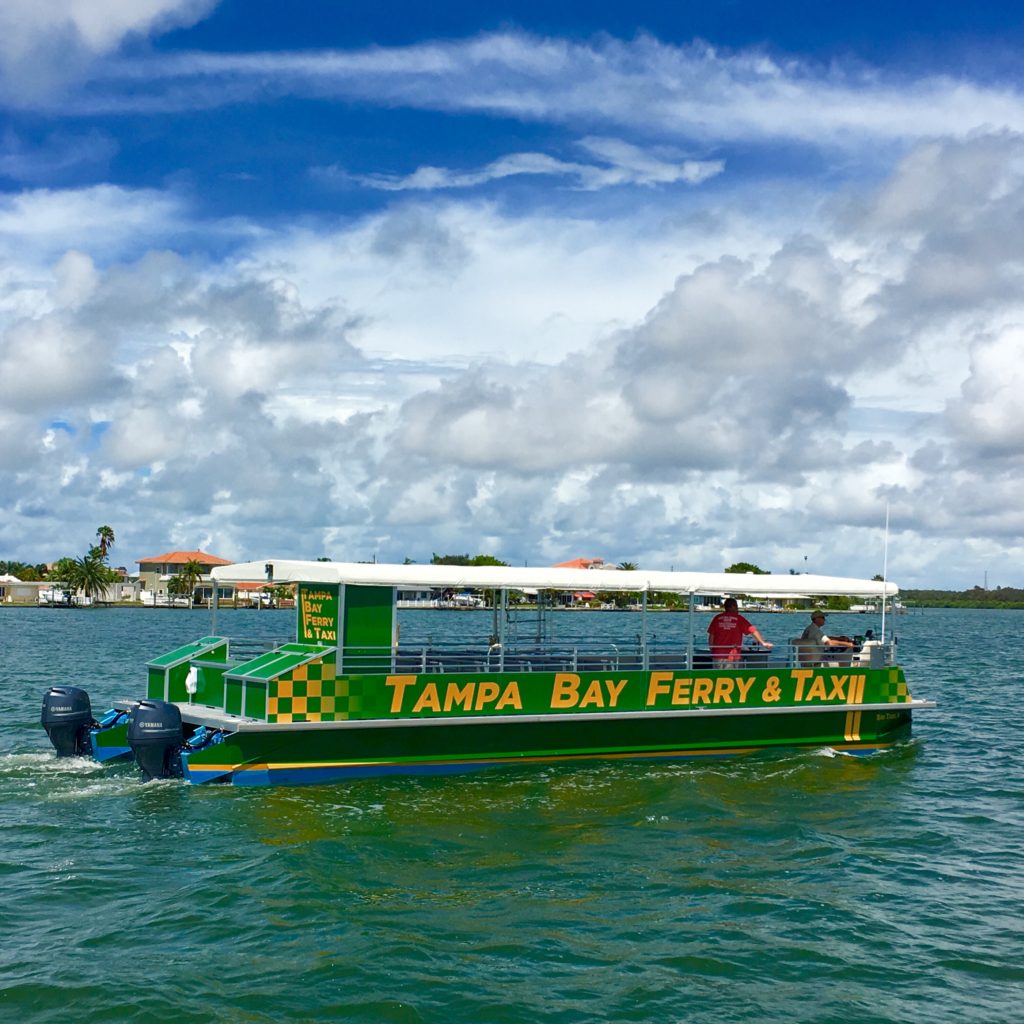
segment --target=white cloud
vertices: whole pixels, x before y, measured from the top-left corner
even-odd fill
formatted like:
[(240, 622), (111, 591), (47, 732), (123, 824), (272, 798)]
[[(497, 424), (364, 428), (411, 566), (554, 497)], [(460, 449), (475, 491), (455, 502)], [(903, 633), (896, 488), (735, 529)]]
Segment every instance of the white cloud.
[(107, 259), (126, 254), (137, 254), (160, 239), (173, 239), (185, 217), (182, 205), (172, 194), (147, 189), (135, 190), (109, 185), (65, 190), (37, 189), (0, 197), (0, 257), (23, 262), (47, 262), (58, 258), (70, 248), (89, 253), (98, 253)]
[(87, 255), (72, 249), (67, 251), (54, 268), (54, 285), (52, 296), (56, 308), (77, 307), (94, 293), (99, 282), (99, 277), (92, 259)]
[[(459, 365), (481, 358), (552, 362), (643, 317), (679, 274), (691, 270), (709, 248), (716, 253), (723, 240), (709, 238), (708, 228), (685, 219), (667, 221), (662, 211), (633, 203), (628, 217), (610, 221), (545, 213), (518, 217), (505, 214), (493, 204), (445, 200), (405, 203), (367, 217), (343, 231), (314, 233), (306, 228), (266, 238), (251, 248), (246, 270), (260, 276), (265, 266), (301, 282), (309, 302), (341, 301), (360, 314), (359, 343), (368, 354)], [(775, 244), (732, 209), (723, 219), (712, 218), (715, 228), (745, 253)]]
[(589, 137), (580, 141), (582, 148), (607, 163), (608, 168), (591, 168), (589, 174), (590, 180), (598, 182), (588, 187), (599, 187), (609, 184), (632, 184), (649, 185), (682, 182), (692, 185), (700, 184), (724, 171), (725, 162), (721, 160), (698, 160), (688, 159), (678, 162), (658, 155), (657, 150), (651, 151), (618, 138)]
[(989, 86), (937, 74), (908, 81), (904, 73), (770, 58), (756, 49), (724, 53), (704, 44), (671, 45), (643, 35), (630, 40), (563, 41), (513, 33), (494, 33), (470, 39), (348, 51), (228, 54), (194, 53), (112, 63), (96, 74), (93, 88), (76, 102), (80, 110), (173, 110), (221, 105), (283, 95), (353, 100), (382, 106), (494, 115), (548, 123), (612, 127), (717, 143), (790, 138), (809, 145), (859, 149), (867, 139), (897, 144), (943, 136), (961, 137), (975, 130), (1024, 130), (1024, 98), (1012, 86)]
[[(1021, 267), (1012, 254), (1024, 191), (1017, 136), (974, 137), (911, 153), (878, 188), (808, 215), (794, 231), (731, 194), (679, 219), (640, 207), (614, 219), (513, 213), (485, 203), (406, 202), (351, 222), (255, 235), (242, 253), (208, 265), (162, 250), (112, 261), (120, 236), (74, 234), (76, 248), (34, 265), (35, 253), (58, 248), (56, 203), (77, 211), (83, 196), (32, 193), (47, 244), (37, 245), (25, 209), (1, 219), (8, 253), (25, 237), (24, 259), (0, 268), (0, 377), (15, 390), (0, 419), (0, 502), (10, 535), (36, 538), (31, 559), (62, 553), (78, 519), (115, 524), (133, 558), (171, 543), (190, 547), (202, 537), (227, 556), (429, 557), (431, 551), (491, 550), (505, 558), (555, 561), (576, 553), (706, 569), (741, 557), (780, 570), (803, 567), (868, 575), (880, 570), (881, 524), (888, 500), (904, 553), (894, 556), (893, 573), (902, 583), (973, 583), (977, 564), (1021, 547), (1020, 430), (1013, 403), (1022, 386)], [(941, 285), (926, 269), (958, 255), (970, 271)], [(139, 224), (151, 226), (167, 197), (147, 193)], [(191, 234), (187, 208), (178, 207), (173, 230)], [(131, 208), (137, 193), (107, 194)]]
[(571, 179), (579, 189), (593, 190), (622, 185), (647, 186), (680, 183), (697, 185), (723, 172), (725, 164), (722, 160), (704, 161), (692, 160), (670, 161), (622, 140), (597, 138), (586, 138), (579, 143), (581, 148), (602, 160), (604, 164), (588, 164), (564, 161), (542, 153), (524, 152), (506, 155), (478, 169), (470, 171), (455, 171), (447, 168), (424, 166), (407, 175), (350, 175), (335, 167), (313, 169), (314, 176), (326, 181), (354, 181), (371, 188), (389, 191), (463, 189), (522, 175), (539, 175)]
[(0, 334), (0, 380), (4, 380), (5, 402), (18, 411), (63, 412), (88, 402), (93, 394), (118, 390), (122, 384), (112, 361), (106, 339), (59, 315), (49, 315), (33, 321), (16, 322)]
[(53, 448), (63, 440), (62, 432), (46, 431), (39, 432), (34, 419), (12, 408), (0, 409), (0, 480), (5, 472), (28, 471), (35, 465), (40, 452), (45, 448)]
[(0, 96), (12, 103), (32, 105), (52, 100), (67, 86), (86, 74), (94, 58), (113, 52), (130, 34), (147, 35), (194, 23), (206, 15), (218, 0), (45, 0), (5, 0), (0, 9)]
[(994, 337), (980, 338), (972, 345), (970, 376), (962, 383), (960, 395), (949, 400), (946, 414), (949, 426), (963, 448), (968, 462), (975, 463), (978, 459), (995, 460), (1012, 459), (1015, 477), (1024, 465), (1024, 416), (1020, 407), (1024, 390), (1024, 324), (1018, 324), (999, 331)]

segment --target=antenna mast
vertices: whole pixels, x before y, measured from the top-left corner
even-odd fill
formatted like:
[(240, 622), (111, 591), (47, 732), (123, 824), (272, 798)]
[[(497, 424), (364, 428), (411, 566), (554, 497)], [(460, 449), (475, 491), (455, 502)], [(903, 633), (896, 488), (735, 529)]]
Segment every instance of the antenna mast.
[(887, 563), (888, 549), (890, 504), (887, 500), (886, 505), (885, 522), (883, 556), (882, 605), (881, 640), (883, 647), (885, 643), (886, 598)]

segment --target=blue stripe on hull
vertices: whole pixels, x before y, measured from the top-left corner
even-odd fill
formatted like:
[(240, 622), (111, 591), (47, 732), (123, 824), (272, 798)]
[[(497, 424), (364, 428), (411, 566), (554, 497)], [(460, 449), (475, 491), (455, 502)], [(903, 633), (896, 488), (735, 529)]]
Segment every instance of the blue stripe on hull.
[[(273, 785), (305, 785), (366, 778), (393, 776), (425, 776), (458, 775), (519, 763), (601, 761), (605, 760), (670, 761), (731, 758), (737, 756), (736, 748), (721, 751), (656, 753), (634, 753), (616, 756), (593, 754), (569, 756), (508, 758), (463, 762), (433, 762), (390, 764), (343, 764), (254, 768), (225, 771), (221, 769), (209, 771), (187, 765), (187, 758), (183, 758), (186, 780), (192, 784), (227, 783), (237, 786), (255, 787)], [(832, 748), (854, 755), (869, 755), (885, 749), (892, 744), (880, 744), (875, 747), (836, 745)], [(804, 749), (821, 749), (822, 743)]]
[(294, 785), (315, 784), (356, 779), (389, 776), (418, 776), (467, 774), (506, 762), (473, 762), (468, 764), (428, 763), (413, 765), (322, 765), (307, 767), (290, 766), (281, 768), (247, 769), (226, 773), (222, 771), (207, 772), (196, 768), (188, 768), (185, 774), (186, 780), (194, 784), (229, 782), (233, 785), (251, 787), (274, 785)]

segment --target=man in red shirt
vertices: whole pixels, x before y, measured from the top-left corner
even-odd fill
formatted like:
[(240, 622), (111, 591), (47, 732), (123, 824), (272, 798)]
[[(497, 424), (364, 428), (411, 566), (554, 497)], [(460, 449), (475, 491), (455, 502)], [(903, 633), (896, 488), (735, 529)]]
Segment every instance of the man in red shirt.
[(709, 643), (715, 668), (731, 668), (740, 660), (743, 636), (749, 634), (762, 646), (770, 649), (774, 645), (764, 640), (757, 628), (738, 612), (737, 600), (729, 597), (724, 603), (724, 610), (713, 618), (708, 628)]

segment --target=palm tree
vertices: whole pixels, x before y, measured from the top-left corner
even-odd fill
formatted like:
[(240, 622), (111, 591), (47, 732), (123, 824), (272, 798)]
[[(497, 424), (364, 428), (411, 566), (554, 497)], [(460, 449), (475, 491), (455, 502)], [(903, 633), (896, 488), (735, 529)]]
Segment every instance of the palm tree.
[(105, 559), (108, 553), (110, 547), (112, 547), (115, 541), (115, 537), (114, 532), (111, 527), (107, 525), (103, 525), (97, 529), (96, 534), (99, 542), (98, 547), (102, 558)]
[[(612, 595), (612, 599), (618, 608), (622, 606), (621, 602), (624, 600), (630, 603), (639, 602), (639, 594), (636, 592), (627, 593)], [(636, 563), (629, 561), (623, 561), (617, 565), (617, 569), (621, 571), (636, 571), (638, 567)]]
[(18, 577), (21, 581), (32, 581), (40, 578), (34, 566), (23, 562), (13, 560), (11, 561), (0, 561), (0, 575), (7, 574)]
[(198, 561), (190, 560), (183, 565), (178, 574), (184, 593), (189, 599), (189, 606), (193, 608), (195, 590), (204, 573), (204, 568)]
[[(172, 575), (168, 581), (167, 586), (167, 591), (169, 598), (175, 598), (181, 596), (186, 596), (186, 586), (185, 582), (180, 575)], [(169, 600), (169, 605), (173, 606), (174, 602)]]
[(115, 573), (105, 565), (101, 559), (88, 555), (80, 559), (73, 561), (69, 586), (74, 591), (81, 591), (84, 596), (95, 600), (103, 595), (109, 586), (117, 577)]

